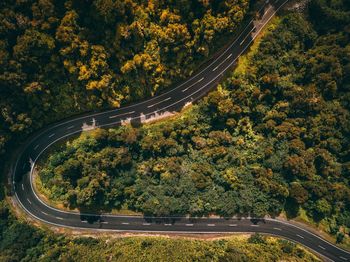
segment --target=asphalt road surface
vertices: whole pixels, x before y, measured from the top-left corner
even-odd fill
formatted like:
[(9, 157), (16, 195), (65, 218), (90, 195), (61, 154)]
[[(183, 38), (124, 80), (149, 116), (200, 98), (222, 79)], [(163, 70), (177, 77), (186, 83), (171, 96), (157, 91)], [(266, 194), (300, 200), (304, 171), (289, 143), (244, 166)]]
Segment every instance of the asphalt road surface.
[(147, 217), (86, 214), (62, 211), (49, 206), (38, 197), (33, 189), (32, 174), (37, 159), (53, 144), (58, 141), (83, 131), (99, 127), (117, 126), (124, 122), (143, 122), (181, 109), (187, 104), (199, 99), (217, 84), (225, 72), (231, 68), (240, 56), (250, 45), (265, 25), (288, 0), (271, 0), (260, 7), (258, 15), (243, 28), (234, 41), (213, 58), (204, 68), (185, 81), (169, 91), (160, 95), (133, 105), (99, 113), (94, 113), (68, 120), (49, 126), (27, 141), (13, 166), (11, 177), (16, 202), (32, 217), (45, 223), (57, 226), (73, 228), (105, 230), (110, 231), (199, 233), (257, 232), (280, 236), (304, 245), (320, 255), (325, 259), (335, 261), (350, 261), (350, 253), (340, 249), (316, 235), (304, 229), (282, 221), (271, 219), (232, 218), (228, 219), (220, 218), (193, 218), (179, 217), (157, 218)]

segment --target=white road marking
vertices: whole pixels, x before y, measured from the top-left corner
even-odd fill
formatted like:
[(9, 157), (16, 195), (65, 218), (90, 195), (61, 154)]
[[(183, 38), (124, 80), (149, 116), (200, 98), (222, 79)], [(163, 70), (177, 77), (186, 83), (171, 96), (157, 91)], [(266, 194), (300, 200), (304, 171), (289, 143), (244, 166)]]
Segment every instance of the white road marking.
[(42, 214), (47, 215), (48, 215), (46, 212), (42, 211), (41, 212)]
[(170, 97), (167, 98), (161, 101), (154, 104), (148, 106), (148, 108), (150, 108), (156, 105), (169, 100), (172, 98)]
[(259, 227), (259, 225), (252, 224), (251, 226), (254, 227)]
[(166, 226), (172, 226), (172, 224), (163, 224)]
[(186, 91), (193, 86), (198, 83), (202, 81), (203, 79), (204, 81), (204, 77), (203, 77), (188, 87), (182, 90), (182, 92), (185, 92)]
[(185, 224), (185, 226), (193, 226), (193, 224)]
[(32, 203), (27, 197), (27, 201), (30, 203), (28, 204), (32, 204)]
[(325, 247), (318, 245), (318, 247), (319, 247), (324, 250), (325, 250)]
[(106, 221), (102, 221), (99, 223), (104, 224), (108, 224), (108, 222)]
[(26, 165), (27, 164), (23, 164), (22, 170), (23, 169), (25, 169)]
[[(231, 43), (229, 47), (216, 58), (208, 67), (212, 65), (223, 56), (226, 52), (228, 50), (235, 44), (244, 32), (249, 26), (253, 21), (254, 20), (251, 20), (242, 31), (238, 37)], [(180, 84), (176, 89), (179, 88), (190, 81), (194, 78), (199, 75), (206, 70), (204, 69), (200, 71), (195, 75), (191, 77), (186, 81)], [(258, 12), (260, 13), (263, 8), (264, 8), (266, 4), (264, 4), (260, 9)], [(167, 92), (162, 95), (169, 93)], [(186, 88), (185, 92), (187, 90)], [(280, 0), (276, 0), (278, 1)], [(184, 90), (183, 91), (184, 93)]]
[[(278, 7), (276, 11), (272, 13), (272, 14), (263, 25), (257, 32), (252, 39), (248, 44), (238, 56), (238, 57), (233, 60), (222, 72), (222, 73), (224, 72), (233, 65), (240, 55), (244, 53), (247, 48), (249, 47), (250, 43), (252, 43), (264, 27), (271, 19), (280, 9), (282, 7), (283, 7), (286, 2), (288, 2), (288, 0), (286, 0), (283, 4)], [(265, 5), (264, 3), (264, 6), (258, 11), (260, 12), (263, 8)], [(249, 25), (251, 23), (250, 21)]]
[(88, 223), (88, 221), (84, 220), (80, 221), (83, 223)]
[(148, 226), (152, 224), (150, 223), (143, 223), (144, 226)]
[(21, 186), (23, 191), (24, 191), (24, 187), (23, 182)]
[(34, 148), (35, 151), (39, 146), (40, 145), (36, 145)]
[(67, 129), (69, 130), (70, 129), (74, 128), (74, 126), (69, 126)]
[(56, 219), (63, 220), (63, 218), (59, 217), (55, 217)]
[(120, 224), (126, 225), (130, 225), (129, 224), (128, 222), (124, 222)]
[(111, 119), (116, 118), (121, 116), (131, 114), (136, 112), (134, 111), (129, 111), (131, 112), (126, 112), (128, 113), (114, 115), (109, 117)]
[(230, 55), (225, 58), (226, 59), (222, 61), (219, 65), (215, 67), (212, 71), (216, 71), (218, 68), (219, 67), (227, 60), (232, 56), (232, 52)]
[(270, 7), (264, 12), (264, 15), (267, 15), (265, 14), (269, 11)]
[(255, 25), (249, 32), (245, 38), (241, 41), (240, 45), (242, 45), (244, 43), (248, 36), (250, 36), (251, 32), (255, 29)]
[(236, 227), (238, 225), (236, 224), (229, 224), (230, 227)]
[(340, 256), (341, 259), (347, 261), (348, 259), (344, 257)]
[(281, 231), (283, 230), (280, 228), (274, 227), (273, 229)]
[(207, 224), (207, 226), (211, 227), (215, 226), (215, 224)]
[(304, 237), (298, 234), (297, 235), (298, 237), (304, 239)]
[(53, 134), (49, 135), (49, 138), (53, 137), (55, 134), (54, 132)]

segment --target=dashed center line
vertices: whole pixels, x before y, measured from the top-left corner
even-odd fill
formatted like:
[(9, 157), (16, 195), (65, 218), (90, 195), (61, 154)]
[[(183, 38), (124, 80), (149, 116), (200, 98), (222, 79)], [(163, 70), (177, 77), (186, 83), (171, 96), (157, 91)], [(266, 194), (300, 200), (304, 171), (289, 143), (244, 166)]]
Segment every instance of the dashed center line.
[(63, 218), (55, 216), (57, 217), (54, 218), (61, 220), (63, 220)]
[(34, 148), (35, 151), (39, 146), (40, 145), (36, 145)]
[(22, 182), (21, 186), (23, 191), (24, 191), (24, 186)]
[(216, 71), (222, 64), (232, 56), (232, 53), (226, 57), (225, 60), (222, 61), (219, 65), (215, 67), (212, 71)]
[(324, 250), (325, 250), (325, 247), (318, 245), (318, 247), (319, 247)]
[(193, 224), (185, 224), (185, 226), (193, 226)]
[(246, 36), (241, 42), (240, 44), (241, 46), (250, 35), (251, 33), (255, 28), (255, 25), (249, 32)]
[(259, 225), (252, 224), (251, 226), (254, 227), (259, 227)]
[(49, 138), (53, 137), (55, 134), (54, 132), (53, 134), (49, 135)]
[(341, 259), (345, 261), (349, 260), (348, 259), (344, 257), (340, 256)]
[(46, 212), (42, 211), (41, 212), (41, 213), (48, 216), (48, 214)]
[(130, 225), (129, 224), (128, 222), (124, 222), (120, 224), (126, 225)]
[(185, 92), (186, 91), (193, 86), (198, 83), (204, 80), (204, 77), (203, 77), (188, 87), (182, 90), (182, 92)]
[(197, 83), (202, 82), (200, 81), (204, 80), (204, 77), (203, 77), (197, 81)]
[(264, 15), (269, 11), (270, 7), (264, 12)]
[(236, 224), (229, 224), (230, 227), (236, 227), (238, 225)]
[(88, 221), (84, 220), (80, 221), (83, 223), (88, 223)]
[(297, 235), (298, 237), (304, 239), (304, 237), (298, 234)]
[(102, 221), (99, 223), (104, 224), (108, 224), (108, 222), (106, 221)]
[(74, 128), (74, 126), (69, 126), (67, 129), (69, 130), (70, 129)]
[(283, 230), (280, 228), (274, 227), (273, 229), (281, 231)]
[(167, 101), (171, 99), (171, 97), (169, 97), (165, 99), (154, 104), (148, 106), (146, 107), (150, 108), (163, 102)]
[(173, 224), (166, 223), (168, 224), (163, 224), (166, 226), (171, 226)]
[(207, 224), (207, 226), (211, 227), (215, 226), (215, 224)]
[(150, 223), (143, 223), (144, 226), (148, 226), (152, 224)]
[(27, 197), (27, 201), (30, 203), (28, 204), (32, 204), (32, 203)]
[(130, 111), (132, 112), (128, 112), (123, 114), (119, 114), (111, 116), (108, 117), (111, 119), (116, 118), (121, 116), (131, 114), (136, 112), (134, 111)]

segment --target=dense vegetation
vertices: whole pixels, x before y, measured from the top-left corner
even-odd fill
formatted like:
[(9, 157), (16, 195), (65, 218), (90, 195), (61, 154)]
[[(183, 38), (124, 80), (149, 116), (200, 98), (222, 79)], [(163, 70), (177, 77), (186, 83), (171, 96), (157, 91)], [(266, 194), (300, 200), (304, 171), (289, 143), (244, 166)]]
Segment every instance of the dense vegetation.
[(173, 239), (150, 237), (123, 238), (115, 239), (105, 238), (68, 237), (37, 229), (17, 220), (8, 209), (6, 202), (2, 200), (0, 204), (0, 261), (4, 262), (27, 261), (40, 261), (45, 262), (56, 261), (169, 261), (169, 257), (173, 261), (267, 261), (319, 261), (311, 254), (297, 245), (285, 240), (263, 237), (259, 235), (254, 235), (249, 238), (243, 237), (232, 237), (225, 239), (209, 241), (199, 240)]
[(46, 123), (77, 113), (109, 107), (117, 107), (121, 104), (153, 95), (160, 90), (189, 75), (208, 55), (217, 41), (231, 35), (237, 28), (248, 9), (249, 0), (208, 1), (182, 0), (173, 1), (157, 0), (142, 1), (138, 0), (96, 0), (92, 1), (74, 0), (23, 0), (19, 1), (3, 0), (0, 5), (0, 153), (4, 153), (5, 147), (11, 139), (19, 141), (26, 135)]
[(298, 245), (285, 240), (255, 235), (248, 237), (232, 237), (224, 239), (207, 241), (203, 240), (177, 239), (154, 237), (130, 237), (114, 239), (103, 237), (92, 238), (88, 237), (69, 237), (59, 234), (54, 234), (50, 231), (36, 228), (18, 220), (12, 213), (3, 197), (4, 193), (0, 188), (0, 261), (5, 262), (30, 261), (39, 261), (44, 262), (57, 261), (169, 261), (170, 256), (172, 261), (259, 261), (275, 261), (279, 260), (288, 261), (320, 261), (310, 253)]
[(316, 221), (327, 221), (329, 233), (338, 234), (338, 242), (350, 231), (350, 161), (349, 156), (350, 140), (350, 30), (349, 23), (326, 24), (327, 31), (322, 24), (316, 23), (315, 10), (322, 7), (324, 12), (330, 12), (329, 17), (349, 11), (348, 2), (337, 1), (333, 6), (324, 7), (326, 1), (314, 0), (310, 5), (310, 21), (298, 14), (290, 14), (284, 17), (276, 27), (263, 38), (258, 48), (250, 56), (243, 69), (239, 68), (225, 82), (189, 111), (175, 119), (156, 124), (147, 125), (137, 129), (127, 126), (115, 129), (97, 130), (68, 143), (58, 152), (51, 155), (40, 173), (40, 178), (51, 199), (63, 201), (68, 207), (86, 209), (128, 208), (148, 214), (161, 215), (185, 214), (200, 215), (216, 214), (231, 216), (236, 214), (277, 215), (284, 209), (291, 216), (296, 216), (300, 207)]

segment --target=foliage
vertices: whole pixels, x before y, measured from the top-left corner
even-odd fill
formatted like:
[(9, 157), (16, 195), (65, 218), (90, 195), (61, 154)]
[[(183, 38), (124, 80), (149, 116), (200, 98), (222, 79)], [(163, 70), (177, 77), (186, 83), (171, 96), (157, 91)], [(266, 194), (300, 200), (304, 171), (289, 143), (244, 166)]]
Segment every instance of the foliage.
[[(196, 240), (175, 238), (151, 237), (127, 237), (107, 239), (100, 237), (93, 238), (89, 237), (69, 237), (61, 235), (55, 235), (50, 232), (35, 228), (23, 222), (18, 221), (11, 213), (5, 201), (1, 199), (0, 204), (0, 261), (6, 262), (19, 261), (133, 261), (169, 261), (169, 257), (173, 261), (275, 261), (279, 260), (288, 261), (318, 261), (315, 256), (298, 246), (293, 246), (291, 253), (286, 253), (283, 249), (285, 244), (281, 245), (275, 238), (267, 238), (264, 245), (249, 243), (245, 237), (230, 237), (225, 239), (215, 240)], [(295, 254), (304, 254), (296, 258)]]
[(83, 2), (78, 0), (55, 1), (51, 0), (14, 1), (3, 0), (0, 5), (0, 155), (10, 143), (21, 141), (26, 136), (43, 125), (77, 113), (117, 107), (121, 104), (151, 96), (176, 82), (189, 76), (202, 60), (206, 59), (217, 41), (229, 37), (237, 28), (249, 8), (249, 0), (201, 1), (183, 0), (179, 1), (97, 0)]
[(310, 13), (312, 17), (315, 21), (315, 26), (323, 32), (332, 31), (342, 31), (346, 26), (345, 30), (349, 32), (350, 28), (349, 29), (350, 19), (350, 5), (349, 1), (345, 0), (333, 0), (329, 1), (323, 0), (312, 0), (310, 4)]
[(234, 73), (213, 92), (181, 117), (160, 123), (144, 126), (138, 129), (127, 126), (115, 129), (99, 130), (83, 136), (68, 144), (49, 158), (40, 173), (43, 184), (51, 193), (49, 197), (56, 200), (63, 200), (67, 206), (85, 209), (104, 209), (125, 207), (148, 214), (161, 216), (182, 214), (201, 215), (217, 214), (227, 216), (238, 214), (251, 214), (256, 216), (277, 215), (284, 209), (291, 214), (297, 212), (300, 206), (316, 221), (326, 221), (328, 225), (335, 224), (328, 230), (334, 234), (340, 230), (348, 232), (350, 218), (349, 157), (350, 134), (349, 123), (349, 100), (350, 36), (346, 26), (338, 25), (334, 33), (324, 34), (299, 14), (288, 14), (273, 31), (265, 35), (258, 49), (247, 64), (245, 72)]
[(266, 244), (266, 237), (265, 237), (258, 233), (254, 233), (256, 234), (252, 234), (249, 238), (248, 241), (249, 243), (258, 244)]

